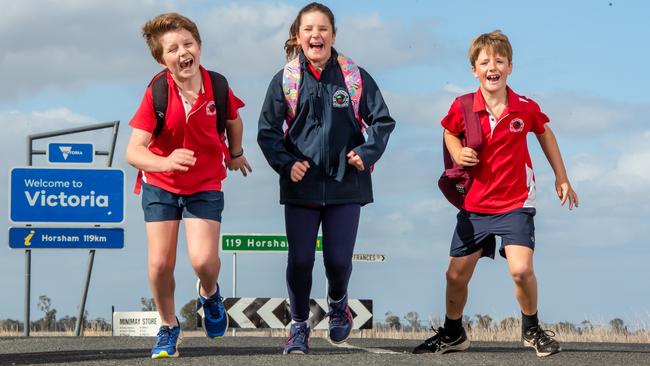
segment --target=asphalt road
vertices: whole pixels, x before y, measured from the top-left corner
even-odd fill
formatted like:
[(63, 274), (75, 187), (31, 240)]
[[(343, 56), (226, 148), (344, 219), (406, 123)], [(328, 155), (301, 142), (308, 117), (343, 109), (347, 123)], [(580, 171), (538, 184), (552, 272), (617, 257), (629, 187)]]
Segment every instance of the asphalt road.
[(650, 365), (650, 344), (570, 343), (563, 343), (564, 352), (545, 358), (539, 359), (531, 348), (523, 348), (519, 343), (504, 343), (474, 342), (467, 352), (442, 355), (414, 355), (409, 353), (419, 342), (411, 340), (374, 339), (350, 339), (348, 348), (333, 346), (324, 339), (316, 338), (311, 340), (311, 353), (307, 355), (281, 355), (285, 338), (231, 337), (217, 341), (198, 337), (186, 338), (179, 348), (181, 357), (177, 359), (153, 360), (148, 357), (154, 338), (136, 337), (29, 337), (0, 338), (0, 365), (174, 365), (303, 365), (477, 365), (605, 365)]

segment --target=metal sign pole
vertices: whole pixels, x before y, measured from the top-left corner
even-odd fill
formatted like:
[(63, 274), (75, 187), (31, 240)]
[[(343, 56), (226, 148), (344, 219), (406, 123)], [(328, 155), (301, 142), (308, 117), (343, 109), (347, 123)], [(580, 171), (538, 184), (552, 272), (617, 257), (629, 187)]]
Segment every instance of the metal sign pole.
[(75, 329), (75, 336), (80, 336), (84, 318), (85, 306), (92, 270), (93, 264), (94, 262), (95, 250), (89, 250), (89, 259), (87, 273), (85, 281), (84, 289), (82, 293), (82, 297), (81, 302), (79, 309), (79, 313), (76, 324)]
[(30, 333), (30, 302), (31, 268), (31, 250), (25, 250), (25, 286), (24, 309), (24, 327), (23, 336), (29, 337)]
[[(87, 270), (85, 280), (85, 284), (83, 289), (82, 294), (81, 300), (79, 308), (79, 316), (78, 316), (75, 328), (75, 336), (80, 336), (83, 327), (84, 321), (85, 306), (94, 262), (95, 250), (89, 250), (89, 258)], [(112, 124), (113, 129), (112, 134), (111, 148), (108, 153), (108, 157), (107, 166), (111, 168), (113, 159), (117, 136), (119, 128), (119, 121), (117, 121)], [(95, 154), (99, 155), (100, 152), (96, 152)]]
[[(233, 298), (236, 298), (237, 295), (236, 291), (237, 285), (237, 252), (233, 252), (232, 259), (233, 257)], [(236, 330), (234, 327), (232, 330), (232, 335), (236, 337)]]
[[(23, 336), (29, 337), (30, 333), (30, 305), (31, 283), (31, 250), (25, 250), (25, 286), (24, 309), (24, 327)], [(32, 165), (32, 140), (28, 136), (27, 143), (27, 165), (30, 166)]]

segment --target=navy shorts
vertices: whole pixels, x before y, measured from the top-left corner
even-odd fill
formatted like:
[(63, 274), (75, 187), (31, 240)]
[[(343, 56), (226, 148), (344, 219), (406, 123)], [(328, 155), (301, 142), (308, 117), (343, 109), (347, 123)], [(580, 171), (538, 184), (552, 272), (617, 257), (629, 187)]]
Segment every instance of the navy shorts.
[(482, 255), (494, 259), (496, 247), (496, 235), (501, 237), (500, 255), (505, 258), (505, 246), (514, 244), (528, 247), (534, 250), (535, 239), (534, 216), (536, 212), (536, 208), (521, 208), (502, 214), (481, 214), (460, 210), (457, 216), (457, 223), (451, 243), (450, 256), (455, 257), (461, 257), (469, 255), (483, 249)]
[(203, 191), (188, 195), (183, 195), (172, 193), (158, 187), (143, 182), (142, 187), (142, 206), (144, 213), (145, 222), (150, 222), (174, 220), (181, 220), (182, 217), (208, 219), (221, 222), (222, 218), (222, 212), (224, 208), (224, 197), (223, 192), (215, 190)]

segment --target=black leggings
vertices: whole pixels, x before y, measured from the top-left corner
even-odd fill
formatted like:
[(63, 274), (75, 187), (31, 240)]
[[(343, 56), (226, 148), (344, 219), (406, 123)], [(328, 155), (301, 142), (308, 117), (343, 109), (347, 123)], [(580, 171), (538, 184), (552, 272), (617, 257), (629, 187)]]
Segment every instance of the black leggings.
[(307, 321), (309, 316), (309, 302), (312, 283), (312, 273), (315, 257), (317, 235), (319, 227), (322, 222), (323, 252), (324, 264), (329, 285), (328, 296), (336, 301), (346, 295), (348, 284), (352, 270), (352, 256), (356, 239), (360, 213), (360, 204), (333, 205), (314, 207), (309, 207), (286, 204), (285, 209), (285, 222), (289, 249), (286, 276), (292, 319), (296, 321)]

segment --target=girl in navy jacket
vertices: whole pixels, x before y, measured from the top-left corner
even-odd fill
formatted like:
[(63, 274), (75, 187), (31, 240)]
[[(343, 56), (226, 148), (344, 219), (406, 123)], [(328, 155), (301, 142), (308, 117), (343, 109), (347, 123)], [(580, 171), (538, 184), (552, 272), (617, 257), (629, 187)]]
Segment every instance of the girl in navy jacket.
[(322, 223), (324, 262), (328, 281), (329, 333), (332, 342), (339, 343), (346, 340), (352, 328), (352, 319), (348, 304), (347, 288), (352, 268), (352, 257), (359, 223), (360, 207), (373, 201), (370, 171), (383, 153), (395, 124), (376, 84), (369, 74), (333, 48), (336, 32), (334, 16), (329, 8), (319, 3), (310, 3), (299, 12), (289, 31), (289, 38), (285, 43), (288, 65), (274, 76), (269, 86), (259, 120), (258, 142), (269, 164), (279, 175), (281, 204), (285, 205), (285, 221), (289, 247), (286, 277), (290, 301), (292, 320), (290, 335), (283, 353), (307, 353), (309, 332), (308, 320), (312, 274), (318, 231)]

